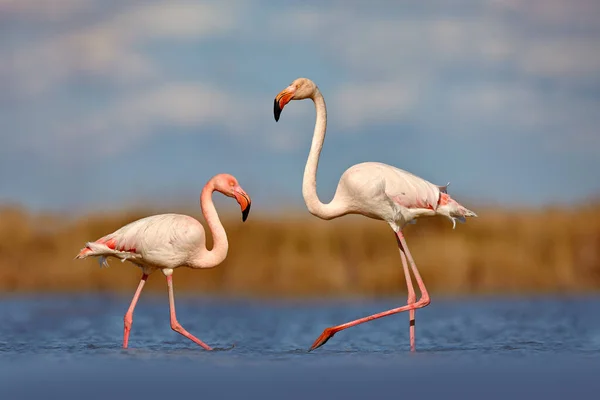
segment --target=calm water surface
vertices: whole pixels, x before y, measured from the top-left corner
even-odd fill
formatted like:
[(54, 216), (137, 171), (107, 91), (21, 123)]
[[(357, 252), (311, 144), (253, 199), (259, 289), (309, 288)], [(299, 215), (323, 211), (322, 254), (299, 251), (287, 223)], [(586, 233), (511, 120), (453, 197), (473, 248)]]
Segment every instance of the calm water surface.
[(11, 297), (0, 299), (0, 399), (23, 399), (59, 395), (63, 398), (173, 398), (178, 395), (211, 398), (299, 399), (304, 398), (397, 398), (411, 395), (420, 398), (553, 398), (596, 397), (600, 391), (600, 298), (484, 299), (447, 300), (434, 298), (431, 306), (417, 312), (417, 353), (409, 353), (407, 313), (381, 319), (339, 333), (324, 346), (311, 353), (306, 352), (325, 327), (397, 306), (406, 300), (327, 302), (265, 302), (238, 300), (234, 301), (177, 296), (178, 321), (189, 331), (213, 347), (230, 350), (206, 352), (192, 342), (170, 330), (167, 297), (143, 295), (136, 310), (128, 350), (121, 349), (124, 313), (129, 303), (129, 297), (81, 296)]

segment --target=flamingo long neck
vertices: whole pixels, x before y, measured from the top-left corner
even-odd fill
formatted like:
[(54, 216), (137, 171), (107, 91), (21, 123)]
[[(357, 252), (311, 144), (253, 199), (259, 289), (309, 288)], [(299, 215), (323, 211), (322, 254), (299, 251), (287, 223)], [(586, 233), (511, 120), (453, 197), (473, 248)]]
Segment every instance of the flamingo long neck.
[(210, 181), (202, 191), (200, 201), (203, 214), (213, 238), (213, 246), (211, 250), (205, 248), (201, 249), (196, 253), (196, 257), (192, 261), (191, 268), (210, 268), (218, 265), (225, 260), (228, 252), (228, 239), (224, 228), (220, 220), (212, 199), (212, 195), (215, 190), (214, 182)]
[(312, 98), (315, 105), (316, 113), (316, 119), (313, 137), (311, 146), (304, 172), (303, 181), (302, 192), (305, 203), (310, 213), (320, 218), (328, 220), (343, 215), (346, 211), (339, 199), (335, 197), (330, 203), (325, 204), (320, 201), (317, 192), (316, 183), (316, 179), (319, 160), (326, 134), (327, 120), (327, 113), (324, 98), (318, 88)]

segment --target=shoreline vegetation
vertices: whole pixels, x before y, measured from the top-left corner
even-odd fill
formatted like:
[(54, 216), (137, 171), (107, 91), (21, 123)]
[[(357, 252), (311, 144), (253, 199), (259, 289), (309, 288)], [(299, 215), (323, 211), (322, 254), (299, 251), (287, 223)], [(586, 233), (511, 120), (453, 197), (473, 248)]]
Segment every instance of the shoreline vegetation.
[[(504, 294), (513, 295), (555, 293), (570, 294), (600, 291), (600, 201), (568, 207), (550, 207), (538, 210), (471, 206), (480, 216), (452, 229), (452, 222), (442, 217), (424, 218), (404, 229), (406, 240), (431, 296), (497, 295)], [(238, 297), (291, 298), (316, 297), (385, 297), (406, 295), (406, 288), (401, 262), (392, 232), (385, 222), (352, 215), (329, 221), (323, 221), (298, 208), (284, 217), (253, 213), (244, 224), (238, 214), (221, 216), (230, 244), (228, 257), (220, 266), (205, 270), (177, 269), (174, 275), (175, 290), (179, 293)], [(95, 292), (133, 293), (141, 275), (140, 270), (129, 263), (110, 258), (110, 267), (101, 269), (95, 259), (81, 260), (72, 259), (86, 242), (99, 238), (134, 220), (158, 212), (147, 209), (112, 213), (92, 213), (69, 220), (58, 214), (30, 212), (18, 207), (0, 207), (0, 294), (30, 293)], [(167, 292), (163, 275), (158, 272), (150, 276), (144, 292)], [(199, 211), (173, 210), (195, 216), (207, 228)], [(207, 232), (207, 247), (212, 247), (212, 237)]]

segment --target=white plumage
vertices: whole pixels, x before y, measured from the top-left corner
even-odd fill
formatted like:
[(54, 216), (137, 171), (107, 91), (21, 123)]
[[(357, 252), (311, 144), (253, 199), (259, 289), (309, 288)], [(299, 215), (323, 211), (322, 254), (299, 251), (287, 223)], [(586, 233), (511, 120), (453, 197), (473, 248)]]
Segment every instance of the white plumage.
[(465, 222), (465, 217), (476, 216), (476, 214), (462, 206), (448, 196), (446, 190), (447, 186), (438, 186), (407, 171), (379, 162), (364, 162), (350, 167), (343, 173), (338, 185), (334, 199), (339, 197), (345, 202), (350, 213), (360, 214), (388, 222), (396, 232), (400, 230), (408, 223), (415, 223), (417, 218), (424, 216), (442, 215), (448, 217), (455, 227), (456, 221)]
[(247, 218), (251, 204), (250, 197), (239, 185), (235, 177), (228, 174), (218, 174), (209, 180), (202, 191), (201, 198), (202, 211), (213, 236), (213, 247), (210, 251), (205, 246), (206, 238), (204, 229), (201, 223), (191, 216), (171, 213), (151, 216), (134, 221), (95, 241), (87, 243), (75, 258), (82, 259), (89, 257), (97, 257), (101, 266), (108, 266), (108, 258), (113, 257), (125, 261), (129, 261), (142, 269), (142, 277), (129, 308), (124, 318), (124, 332), (123, 347), (127, 348), (134, 310), (144, 285), (149, 275), (157, 270), (161, 270), (167, 279), (172, 329), (208, 350), (212, 350), (209, 346), (185, 330), (176, 319), (172, 278), (173, 270), (180, 267), (199, 268), (210, 268), (218, 265), (226, 258), (229, 246), (226, 233), (220, 221), (212, 200), (212, 192), (218, 191), (237, 200), (241, 207), (243, 222)]
[[(323, 346), (335, 333), (348, 328), (375, 319), (405, 311), (410, 313), (410, 337), (411, 351), (415, 350), (414, 330), (415, 324), (414, 317), (415, 309), (427, 306), (431, 300), (406, 244), (402, 231), (406, 224), (415, 223), (419, 217), (441, 215), (450, 219), (455, 227), (456, 221), (465, 222), (466, 218), (478, 216), (447, 195), (447, 186), (439, 186), (398, 168), (378, 162), (365, 162), (350, 167), (342, 174), (333, 199), (326, 205), (319, 200), (316, 189), (316, 177), (319, 159), (325, 137), (327, 124), (327, 112), (324, 98), (316, 84), (307, 78), (298, 78), (276, 96), (274, 103), (274, 117), (278, 122), (282, 109), (292, 100), (312, 99), (315, 105), (316, 119), (312, 143), (304, 173), (302, 191), (306, 205), (310, 213), (322, 219), (328, 220), (348, 214), (359, 214), (376, 219), (386, 221), (394, 231), (396, 236), (408, 289), (408, 298), (407, 305), (326, 329), (312, 345), (311, 350)], [(407, 259), (421, 291), (421, 299), (417, 302), (411, 279)]]
[(101, 260), (105, 260), (109, 257), (117, 258), (123, 261), (128, 260), (150, 273), (157, 269), (172, 269), (184, 266), (191, 266), (195, 258), (201, 258), (206, 241), (204, 229), (200, 222), (191, 216), (170, 213), (168, 214), (154, 215), (134, 221), (103, 237), (94, 242), (88, 242), (80, 258), (96, 256)]

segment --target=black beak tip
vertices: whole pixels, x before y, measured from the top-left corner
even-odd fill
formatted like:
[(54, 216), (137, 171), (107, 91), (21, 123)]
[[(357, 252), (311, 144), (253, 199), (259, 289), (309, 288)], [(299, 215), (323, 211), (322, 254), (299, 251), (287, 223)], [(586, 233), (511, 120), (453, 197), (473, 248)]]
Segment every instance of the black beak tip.
[(276, 98), (274, 101), (274, 117), (276, 122), (278, 122), (279, 119), (282, 111), (279, 105), (279, 103)]
[(250, 202), (247, 207), (242, 211), (242, 221), (245, 222), (249, 214), (251, 206)]

